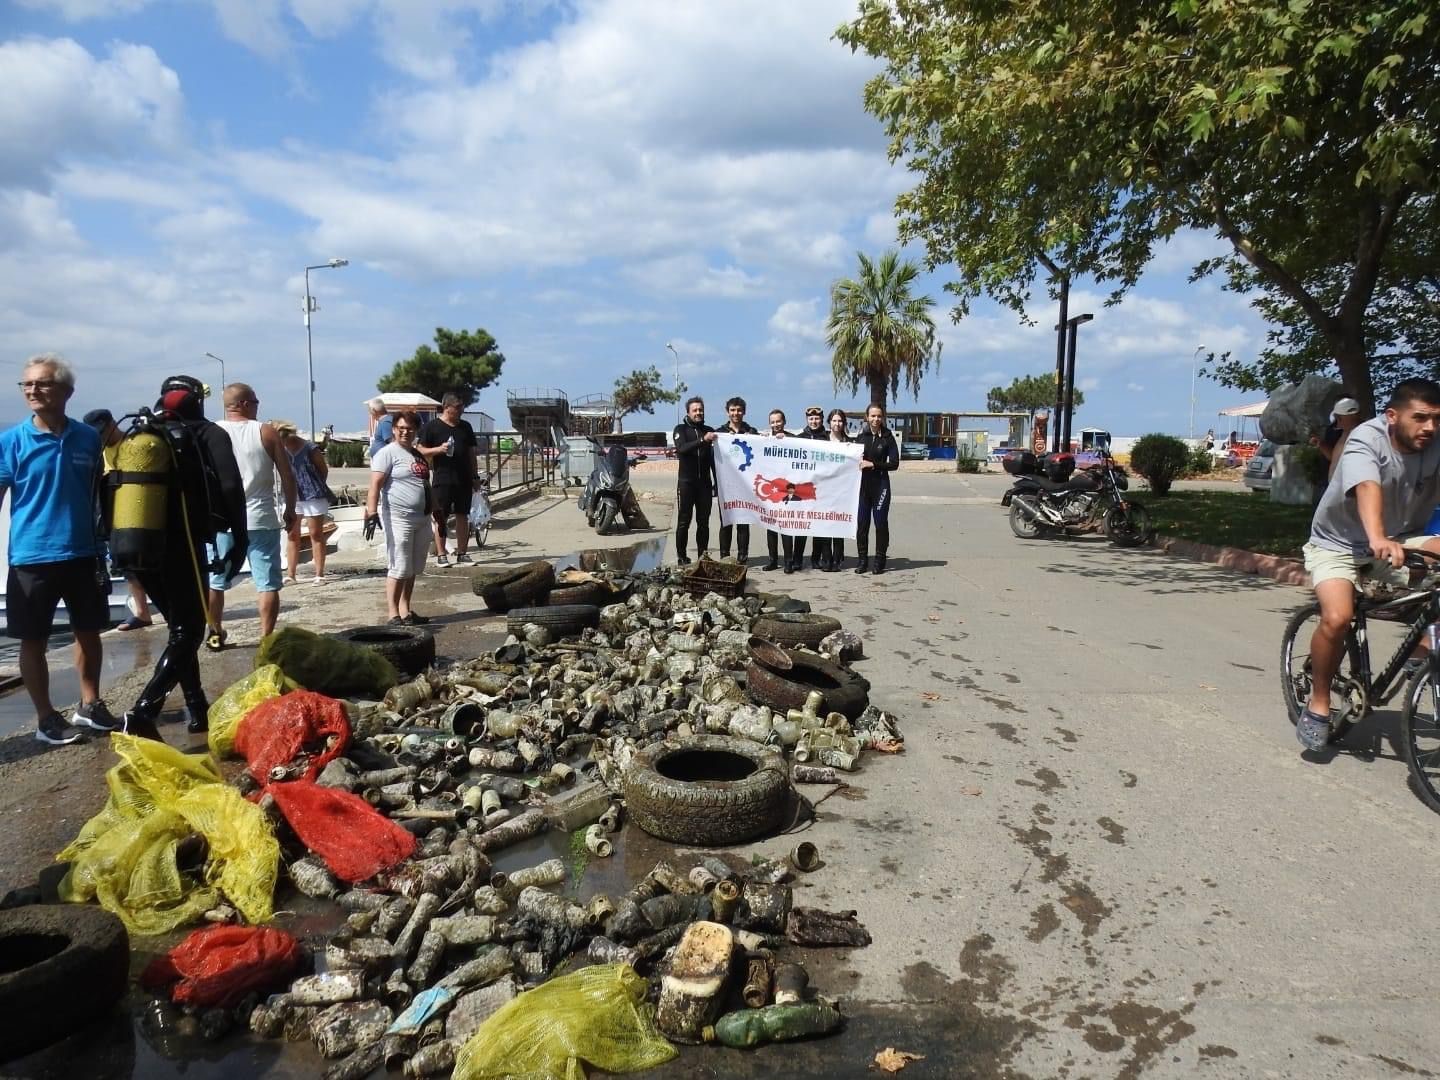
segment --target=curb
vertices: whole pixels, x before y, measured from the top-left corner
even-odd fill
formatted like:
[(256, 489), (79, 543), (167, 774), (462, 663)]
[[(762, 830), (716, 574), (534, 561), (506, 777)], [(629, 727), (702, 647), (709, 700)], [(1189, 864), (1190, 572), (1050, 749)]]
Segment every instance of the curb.
[(1244, 549), (1208, 545), (1175, 537), (1157, 534), (1151, 541), (1151, 546), (1169, 554), (1196, 561), (1211, 563), (1239, 573), (1268, 577), (1280, 583), (1308, 587), (1310, 578), (1302, 563), (1295, 559), (1252, 552)]

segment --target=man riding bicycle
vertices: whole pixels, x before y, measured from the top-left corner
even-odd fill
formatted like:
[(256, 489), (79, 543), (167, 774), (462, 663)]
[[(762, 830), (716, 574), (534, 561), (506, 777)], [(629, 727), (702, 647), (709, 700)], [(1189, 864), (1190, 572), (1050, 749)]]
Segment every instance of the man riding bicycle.
[(1353, 429), (1316, 511), (1304, 556), (1320, 609), (1320, 621), (1312, 637), (1310, 652), (1312, 675), (1310, 699), (1296, 726), (1297, 737), (1308, 750), (1323, 750), (1330, 736), (1330, 686), (1343, 656), (1345, 638), (1354, 614), (1355, 590), (1362, 575), (1402, 587), (1408, 585), (1408, 571), (1404, 570), (1406, 548), (1421, 548), (1440, 553), (1440, 537), (1425, 535), (1425, 527), (1440, 501), (1440, 383), (1417, 377), (1397, 384), (1383, 414)]

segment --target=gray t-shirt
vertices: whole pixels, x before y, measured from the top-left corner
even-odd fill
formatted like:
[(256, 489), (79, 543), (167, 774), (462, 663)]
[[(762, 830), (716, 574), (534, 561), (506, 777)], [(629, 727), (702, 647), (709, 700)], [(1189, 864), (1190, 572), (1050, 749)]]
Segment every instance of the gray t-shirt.
[(399, 514), (410, 517), (427, 515), (429, 511), (426, 496), (426, 481), (429, 475), (429, 467), (414, 454), (394, 442), (383, 447), (371, 460), (371, 473), (383, 473), (387, 477), (381, 489), (381, 496), (388, 513)]
[(1320, 548), (1348, 552), (1369, 549), (1353, 491), (1358, 484), (1369, 481), (1381, 484), (1384, 529), (1389, 538), (1422, 532), (1440, 501), (1440, 440), (1434, 441), (1421, 452), (1403, 454), (1391, 444), (1387, 421), (1381, 416), (1359, 425), (1351, 433), (1312, 521), (1311, 542)]

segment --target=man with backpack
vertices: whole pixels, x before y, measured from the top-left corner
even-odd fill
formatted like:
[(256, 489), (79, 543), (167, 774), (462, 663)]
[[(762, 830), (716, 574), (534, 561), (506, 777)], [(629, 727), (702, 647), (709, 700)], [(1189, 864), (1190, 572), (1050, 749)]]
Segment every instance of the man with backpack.
[[(154, 420), (146, 427), (161, 434), (172, 451), (162, 536), (135, 575), (166, 620), (169, 636), (151, 678), (123, 719), (127, 734), (160, 739), (155, 723), (173, 687), (180, 685), (189, 716), (187, 729), (194, 734), (207, 730), (209, 704), (200, 678), (198, 651), (207, 626), (207, 561), (205, 547), (221, 530), (230, 532), (233, 542), (220, 557), (220, 573), (233, 578), (246, 560), (248, 541), (245, 491), (229, 434), (203, 416), (204, 384), (188, 376), (175, 376), (163, 382)], [(118, 501), (128, 476), (122, 467), (111, 472), (118, 488), (112, 497)]]

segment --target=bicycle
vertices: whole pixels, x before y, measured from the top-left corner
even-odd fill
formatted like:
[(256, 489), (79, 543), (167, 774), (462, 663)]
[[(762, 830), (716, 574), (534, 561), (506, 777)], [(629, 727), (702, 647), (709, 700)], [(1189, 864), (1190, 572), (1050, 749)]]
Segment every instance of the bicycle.
[[(1404, 688), (1400, 725), (1402, 754), (1422, 800), (1433, 810), (1440, 813), (1440, 650), (1432, 640), (1429, 655), (1423, 662), (1410, 667), (1410, 658), (1432, 624), (1440, 623), (1440, 578), (1429, 578), (1404, 593), (1386, 597), (1356, 596), (1355, 614), (1345, 640), (1341, 662), (1332, 681), (1330, 746), (1339, 743), (1354, 725), (1376, 707), (1386, 705)], [(1311, 685), (1309, 643), (1320, 613), (1316, 602), (1292, 614), (1282, 638), (1281, 680), (1290, 722), (1295, 725), (1309, 700)], [(1402, 641), (1377, 678), (1371, 674), (1368, 621), (1372, 619), (1408, 624)], [(1407, 551), (1406, 568), (1433, 573), (1440, 564), (1440, 555), (1417, 549)]]
[(489, 534), (493, 515), (488, 496), (489, 483), (486, 479), (473, 494), (469, 518), (471, 539), (477, 552), (483, 548)]

